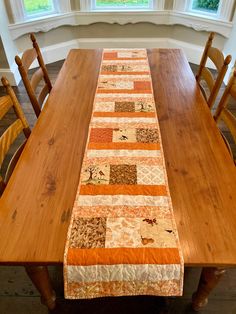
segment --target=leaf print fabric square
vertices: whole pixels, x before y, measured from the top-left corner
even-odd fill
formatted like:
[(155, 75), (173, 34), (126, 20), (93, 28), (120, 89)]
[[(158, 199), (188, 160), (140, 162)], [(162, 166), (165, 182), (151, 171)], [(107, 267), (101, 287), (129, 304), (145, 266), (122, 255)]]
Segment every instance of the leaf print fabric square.
[(110, 184), (119, 185), (132, 185), (137, 184), (137, 172), (136, 165), (111, 165), (110, 168)]
[(136, 130), (136, 132), (137, 142), (148, 143), (158, 143), (159, 141), (158, 130), (156, 129), (148, 129), (140, 128)]
[(78, 218), (73, 220), (70, 239), (70, 247), (75, 248), (101, 248), (105, 247), (106, 222), (106, 218), (101, 217), (99, 218)]

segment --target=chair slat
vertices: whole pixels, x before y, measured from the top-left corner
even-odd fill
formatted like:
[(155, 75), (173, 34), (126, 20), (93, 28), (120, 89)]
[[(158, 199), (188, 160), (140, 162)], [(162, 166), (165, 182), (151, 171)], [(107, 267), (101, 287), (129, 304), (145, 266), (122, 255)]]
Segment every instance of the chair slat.
[[(214, 118), (217, 123), (220, 119), (222, 119), (230, 132), (232, 136), (235, 143), (236, 143), (236, 116), (233, 115), (227, 108), (227, 106), (229, 102), (230, 94), (236, 101), (236, 70), (235, 70), (228, 83), (222, 96), (218, 106), (214, 115)], [(229, 148), (229, 144), (226, 139), (225, 141), (226, 143), (228, 148)], [(232, 152), (231, 150), (231, 154), (232, 156)]]
[(22, 62), (22, 64), (27, 72), (34, 61), (37, 57), (37, 53), (34, 48), (32, 48), (27, 50), (23, 53), (21, 60)]
[(220, 117), (225, 123), (230, 131), (235, 142), (236, 144), (236, 117), (227, 109), (223, 109)]
[(0, 118), (1, 120), (4, 116), (13, 105), (11, 100), (10, 96), (6, 95), (8, 96), (4, 96), (0, 98)]
[(232, 86), (230, 90), (230, 93), (233, 98), (236, 99), (236, 81)]
[(17, 119), (12, 125), (7, 128), (7, 129), (3, 134), (0, 139), (0, 145), (1, 149), (0, 154), (0, 168), (2, 164), (7, 152), (12, 144), (21, 132), (21, 130), (22, 132), (24, 127), (20, 119)]
[(210, 93), (213, 89), (215, 82), (214, 78), (212, 74), (208, 68), (203, 68), (201, 76), (207, 84), (208, 87), (210, 91)]
[(40, 93), (38, 98), (38, 102), (40, 105), (41, 108), (42, 106), (44, 101), (47, 95), (49, 94), (48, 85), (45, 84)]
[(208, 56), (212, 61), (216, 67), (218, 71), (222, 71), (221, 70), (224, 65), (224, 56), (222, 52), (218, 49), (214, 47), (210, 47), (208, 52)]
[(37, 87), (39, 83), (43, 78), (44, 75), (42, 70), (40, 67), (32, 76), (30, 81), (33, 91), (35, 92)]

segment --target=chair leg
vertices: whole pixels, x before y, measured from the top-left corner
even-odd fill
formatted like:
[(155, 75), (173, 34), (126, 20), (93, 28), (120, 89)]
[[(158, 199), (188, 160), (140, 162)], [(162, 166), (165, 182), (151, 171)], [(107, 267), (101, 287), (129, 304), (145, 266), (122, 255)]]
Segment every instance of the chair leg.
[(47, 306), (49, 310), (53, 310), (55, 308), (56, 304), (56, 296), (55, 292), (52, 287), (49, 276), (48, 270), (46, 266), (25, 266), (25, 269), (28, 275), (35, 286), (40, 293), (41, 297), (41, 303)]
[(204, 307), (206, 306), (208, 302), (208, 298), (211, 292), (217, 285), (224, 274), (226, 270), (219, 268), (209, 267), (208, 269), (207, 267), (202, 269), (202, 271), (197, 291), (193, 294), (192, 299), (192, 307), (195, 311), (199, 311)]

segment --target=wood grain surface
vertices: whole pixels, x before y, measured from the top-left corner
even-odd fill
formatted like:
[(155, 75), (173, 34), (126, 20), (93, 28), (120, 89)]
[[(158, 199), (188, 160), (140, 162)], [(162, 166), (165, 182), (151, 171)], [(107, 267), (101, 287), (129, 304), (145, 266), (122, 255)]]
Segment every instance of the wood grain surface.
[(186, 58), (180, 50), (172, 50), (160, 49), (158, 50), (149, 50), (148, 52), (152, 75), (155, 97), (161, 132), (170, 190), (182, 249), (186, 266), (199, 265), (203, 266), (224, 265), (236, 265), (236, 259), (236, 169), (219, 131), (204, 98), (201, 93)]
[(82, 159), (87, 137), (88, 128), (101, 60), (101, 50), (72, 50), (59, 75), (55, 85), (31, 135), (17, 166), (0, 201), (0, 237), (1, 241), (0, 250), (0, 263), (55, 263), (62, 262), (68, 225), (77, 189)]
[[(50, 94), (49, 98), (37, 122), (18, 164), (0, 201), (0, 263), (19, 264), (31, 263), (52, 264), (62, 263), (67, 229), (77, 188), (92, 106), (101, 59), (101, 50), (72, 50), (69, 55)], [(236, 192), (236, 169), (192, 73), (185, 57), (180, 50), (153, 49), (148, 51), (159, 118), (170, 188), (179, 235), (186, 266), (195, 265), (199, 266), (236, 265)]]

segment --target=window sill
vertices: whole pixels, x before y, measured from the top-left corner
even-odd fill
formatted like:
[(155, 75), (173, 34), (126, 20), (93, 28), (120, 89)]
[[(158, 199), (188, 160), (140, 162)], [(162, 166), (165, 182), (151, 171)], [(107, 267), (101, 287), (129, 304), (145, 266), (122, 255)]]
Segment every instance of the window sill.
[(167, 11), (169, 10), (157, 11), (147, 11), (112, 11), (112, 15), (110, 11), (98, 11), (84, 12), (78, 11), (50, 16), (42, 17), (38, 19), (30, 20), (23, 22), (9, 25), (10, 32), (13, 39), (16, 39), (25, 34), (32, 32), (46, 32), (52, 29), (65, 25), (77, 26), (80, 25), (88, 25), (99, 22), (112, 24), (116, 23), (120, 25), (124, 25), (129, 23), (133, 24), (143, 22), (152, 23), (156, 25), (183, 25), (192, 28), (197, 31), (206, 31), (208, 32), (213, 31), (227, 38), (229, 37), (233, 24), (232, 22), (223, 21), (215, 18), (202, 16), (196, 14), (177, 11)]

